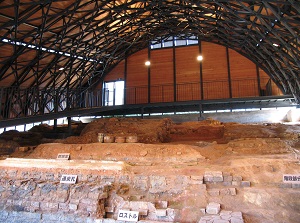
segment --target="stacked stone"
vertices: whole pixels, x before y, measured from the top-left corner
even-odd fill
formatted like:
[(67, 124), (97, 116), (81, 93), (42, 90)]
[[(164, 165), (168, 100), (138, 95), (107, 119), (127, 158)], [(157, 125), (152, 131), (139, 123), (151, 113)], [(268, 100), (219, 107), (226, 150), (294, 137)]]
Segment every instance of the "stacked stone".
[(130, 210), (138, 211), (144, 219), (157, 221), (161, 220), (166, 221), (173, 219), (175, 215), (173, 209), (169, 208), (162, 200), (159, 205), (144, 201), (139, 197), (140, 202), (128, 201), (122, 202), (123, 206), (119, 206), (108, 204), (108, 193), (106, 189), (111, 185), (119, 186), (117, 194), (125, 194), (131, 187), (139, 194), (160, 194), (164, 193), (179, 194), (189, 191), (199, 194), (214, 193), (218, 195), (236, 195), (236, 188), (206, 189), (206, 184), (211, 184), (226, 185), (242, 185), (242, 178), (218, 171), (207, 171), (204, 175), (172, 175), (168, 176), (158, 175), (118, 175), (107, 173), (91, 172), (84, 174), (73, 170), (72, 174), (78, 174), (77, 184), (60, 184), (59, 181), (61, 174), (61, 170), (53, 172), (47, 170), (47, 172), (23, 170), (16, 169), (0, 170), (0, 209), (24, 212), (48, 214), (55, 213), (71, 214), (78, 217), (90, 217), (94, 218), (109, 217), (116, 218), (119, 208), (124, 208)]
[(71, 213), (75, 216), (89, 217), (103, 217), (105, 213), (104, 207), (105, 201), (108, 195), (105, 187), (96, 184), (92, 186), (91, 184), (83, 183), (74, 185), (62, 184), (58, 184), (55, 182), (40, 181), (32, 179), (19, 180), (3, 179), (2, 177), (0, 184), (0, 209), (23, 212), (31, 212), (50, 213), (54, 212), (67, 213)]
[(106, 212), (106, 217), (113, 219), (117, 219), (117, 217), (119, 210), (134, 211), (140, 212), (139, 213), (140, 219), (146, 219), (156, 221), (162, 220), (163, 221), (171, 221), (175, 218), (175, 213), (174, 209), (168, 208), (168, 202), (166, 201), (158, 201), (154, 203), (150, 202), (140, 201), (125, 201), (119, 202), (117, 206), (114, 201), (112, 200), (108, 201), (109, 206), (104, 208)]
[(288, 188), (299, 189), (300, 188), (300, 184), (298, 183), (280, 183), (279, 186), (279, 188)]
[[(81, 217), (75, 216), (71, 214), (51, 213), (36, 213), (24, 212), (8, 211), (0, 210), (0, 222), (13, 222), (15, 223), (19, 222), (26, 223), (44, 223), (48, 222), (55, 223), (53, 222), (68, 223), (124, 223), (124, 221), (120, 221), (112, 219), (97, 219), (89, 217)], [(165, 222), (163, 221), (141, 220), (143, 221), (138, 221), (138, 223), (154, 223)]]
[(228, 173), (223, 173), (220, 171), (206, 171), (204, 174), (204, 183), (207, 184), (217, 184), (219, 183), (224, 185), (225, 186), (231, 186), (250, 187), (251, 184), (250, 181), (243, 181), (242, 176), (233, 176)]
[(222, 195), (221, 196), (227, 195), (234, 196), (237, 194), (236, 188), (223, 188), (221, 189), (211, 189), (207, 190), (207, 191), (209, 195), (214, 197)]
[(242, 213), (240, 212), (224, 211), (223, 209), (221, 212), (221, 208), (220, 204), (211, 202), (213, 203), (211, 203), (208, 204), (205, 210), (205, 213), (208, 215), (203, 216), (198, 223), (244, 223), (242, 215)]

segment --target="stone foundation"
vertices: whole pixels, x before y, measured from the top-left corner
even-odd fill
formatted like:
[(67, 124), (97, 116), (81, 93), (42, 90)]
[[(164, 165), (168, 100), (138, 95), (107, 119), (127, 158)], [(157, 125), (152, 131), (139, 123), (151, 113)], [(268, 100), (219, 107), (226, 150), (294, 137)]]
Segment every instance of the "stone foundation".
[[(116, 222), (119, 210), (139, 211), (139, 220), (146, 222), (156, 221), (161, 222), (180, 222), (189, 212), (185, 213), (184, 207), (176, 207), (175, 201), (186, 194), (196, 194), (200, 197), (220, 195), (235, 196), (237, 192), (236, 188), (231, 184), (236, 177), (227, 173), (223, 175), (221, 171), (213, 171), (207, 172), (203, 175), (145, 175), (135, 174), (127, 170), (126, 164), (122, 162), (94, 161), (74, 161), (19, 159), (8, 159), (0, 161), (0, 218), (1, 222), (98, 222)], [(70, 174), (77, 175), (77, 182), (73, 184), (60, 183), (60, 179), (63, 174)], [(194, 211), (196, 217), (203, 215), (200, 208)], [(207, 185), (222, 187), (217, 189), (207, 189)], [(223, 184), (230, 181), (230, 185)]]

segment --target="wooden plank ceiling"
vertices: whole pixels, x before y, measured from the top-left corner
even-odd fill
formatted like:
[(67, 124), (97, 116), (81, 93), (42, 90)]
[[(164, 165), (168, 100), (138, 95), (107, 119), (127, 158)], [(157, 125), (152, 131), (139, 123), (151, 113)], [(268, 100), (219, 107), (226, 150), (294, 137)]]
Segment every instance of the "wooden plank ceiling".
[(299, 52), (300, 2), (295, 0), (283, 1), (217, 1), (169, 0), (164, 1), (110, 0), (0, 0), (0, 87), (37, 88), (54, 88), (58, 89), (71, 88), (92, 88), (119, 62), (129, 55), (147, 47), (150, 41), (160, 38), (182, 35), (187, 36), (196, 36), (201, 40), (217, 43), (228, 47), (246, 56), (268, 73), (275, 83), (283, 89), (288, 94), (293, 94), (299, 104), (300, 98), (300, 57)]

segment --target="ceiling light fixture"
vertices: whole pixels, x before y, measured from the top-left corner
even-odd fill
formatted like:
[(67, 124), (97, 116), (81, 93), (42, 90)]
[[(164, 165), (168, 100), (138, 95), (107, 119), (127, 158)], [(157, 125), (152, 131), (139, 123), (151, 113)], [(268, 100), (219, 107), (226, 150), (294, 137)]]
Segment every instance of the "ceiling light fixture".
[(203, 56), (202, 55), (198, 55), (197, 58), (198, 61), (202, 61), (203, 60)]

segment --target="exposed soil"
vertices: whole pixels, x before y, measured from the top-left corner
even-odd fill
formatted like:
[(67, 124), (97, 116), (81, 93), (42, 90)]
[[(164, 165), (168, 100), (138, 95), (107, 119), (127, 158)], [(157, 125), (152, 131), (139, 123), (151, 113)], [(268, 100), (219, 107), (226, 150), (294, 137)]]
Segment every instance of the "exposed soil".
[[(64, 140), (56, 140), (56, 143), (42, 144), (25, 152), (16, 151), (11, 157), (55, 159), (58, 153), (70, 153), (72, 160), (103, 160), (124, 161), (130, 165), (128, 169), (136, 174), (151, 175), (163, 175), (174, 176), (179, 174), (200, 175), (209, 170), (220, 171), (242, 176), (244, 180), (251, 181), (251, 187), (239, 189), (237, 196), (213, 196), (205, 197), (194, 194), (183, 194), (175, 197), (169, 193), (161, 194), (161, 199), (169, 200), (171, 206), (186, 209), (189, 214), (194, 212), (195, 207), (200, 207), (206, 202), (214, 201), (220, 203), (223, 209), (243, 212), (246, 223), (299, 222), (300, 216), (300, 188), (283, 188), (282, 179), (283, 174), (300, 174), (300, 141), (300, 125), (268, 124), (259, 124), (247, 125), (235, 123), (221, 123), (215, 120), (208, 120), (201, 122), (191, 122), (176, 124), (167, 119), (161, 120), (121, 119), (114, 118), (112, 119), (103, 119), (93, 122), (85, 127), (79, 136), (70, 137)], [(103, 133), (115, 136), (137, 134), (139, 143), (99, 143), (97, 137), (98, 133)], [(195, 213), (185, 222), (195, 222), (199, 215)], [(218, 187), (212, 184), (208, 186), (208, 190)], [(128, 198), (134, 194), (127, 194)]]

